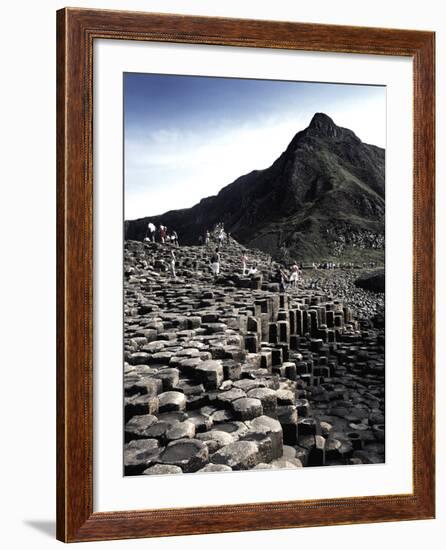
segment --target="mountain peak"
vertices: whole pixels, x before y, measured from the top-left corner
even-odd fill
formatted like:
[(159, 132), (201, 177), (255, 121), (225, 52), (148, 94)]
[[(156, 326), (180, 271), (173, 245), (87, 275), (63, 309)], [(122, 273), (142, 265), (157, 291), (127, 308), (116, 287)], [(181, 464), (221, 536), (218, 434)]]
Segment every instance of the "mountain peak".
[(315, 113), (312, 119), (308, 128), (311, 134), (326, 137), (335, 137), (339, 134), (341, 130), (334, 122), (329, 116), (324, 113)]

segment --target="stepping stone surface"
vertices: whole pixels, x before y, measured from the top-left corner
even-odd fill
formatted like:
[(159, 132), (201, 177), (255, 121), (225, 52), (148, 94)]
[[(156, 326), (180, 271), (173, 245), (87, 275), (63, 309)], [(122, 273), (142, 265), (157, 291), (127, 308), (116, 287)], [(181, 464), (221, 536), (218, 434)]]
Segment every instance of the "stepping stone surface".
[[(362, 271), (354, 269), (321, 270), (303, 269), (299, 286), (281, 293), (275, 278), (276, 267), (269, 256), (259, 251), (248, 250), (231, 238), (221, 250), (221, 273), (216, 279), (209, 271), (210, 248), (203, 246), (175, 246), (177, 278), (173, 278), (170, 271), (171, 245), (126, 241), (124, 248), (124, 457), (125, 475), (159, 475), (183, 472), (226, 472), (236, 469), (294, 468), (325, 465), (379, 463), (385, 459), (384, 323), (383, 318), (384, 295), (356, 287), (354, 283)], [(257, 263), (260, 276), (254, 279), (242, 275), (240, 259), (244, 254)], [(309, 285), (315, 277), (320, 281), (316, 286)]]

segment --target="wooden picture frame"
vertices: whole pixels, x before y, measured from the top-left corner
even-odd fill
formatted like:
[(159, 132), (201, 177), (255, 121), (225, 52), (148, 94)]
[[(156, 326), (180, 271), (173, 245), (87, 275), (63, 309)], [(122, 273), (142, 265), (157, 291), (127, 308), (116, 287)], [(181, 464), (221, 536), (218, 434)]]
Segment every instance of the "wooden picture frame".
[[(432, 32), (203, 17), (66, 8), (57, 12), (57, 539), (68, 542), (284, 528), (433, 518), (435, 506), (434, 443), (434, 52), (435, 36)], [(348, 53), (407, 56), (413, 60), (414, 125), (413, 308), (413, 492), (408, 494), (218, 506), (194, 508), (108, 512), (93, 512), (93, 171), (92, 122), (93, 41), (99, 39), (151, 41)]]

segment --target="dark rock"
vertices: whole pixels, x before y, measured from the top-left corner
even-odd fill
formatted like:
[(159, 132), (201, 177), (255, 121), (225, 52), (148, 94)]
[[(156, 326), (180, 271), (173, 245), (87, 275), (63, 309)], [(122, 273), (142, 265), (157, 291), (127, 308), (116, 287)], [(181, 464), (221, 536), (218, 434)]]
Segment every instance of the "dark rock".
[(354, 281), (354, 283), (357, 287), (376, 292), (385, 293), (385, 269), (378, 269), (363, 275)]

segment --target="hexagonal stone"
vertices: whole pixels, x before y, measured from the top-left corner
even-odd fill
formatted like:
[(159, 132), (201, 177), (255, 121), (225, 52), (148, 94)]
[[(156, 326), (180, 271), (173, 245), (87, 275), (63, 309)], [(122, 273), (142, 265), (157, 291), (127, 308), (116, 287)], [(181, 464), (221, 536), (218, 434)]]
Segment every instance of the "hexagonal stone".
[(149, 353), (142, 351), (144, 352), (137, 352), (130, 354), (130, 355), (127, 359), (127, 360), (130, 365), (138, 365), (142, 364), (147, 365), (149, 364), (151, 355)]
[(327, 459), (337, 459), (341, 458), (342, 454), (341, 453), (342, 442), (339, 440), (335, 438), (329, 437), (326, 442), (325, 450)]
[(232, 471), (232, 470), (229, 466), (222, 464), (215, 464), (209, 463), (203, 468), (197, 471), (200, 472), (221, 472)]
[(205, 391), (203, 384), (194, 384), (187, 380), (183, 379), (178, 383), (174, 389), (183, 393), (187, 396), (202, 395)]
[(143, 352), (145, 352), (150, 355), (151, 354), (156, 353), (162, 351), (165, 347), (166, 343), (165, 342), (157, 341), (153, 341), (143, 347)]
[(298, 432), (297, 427), (297, 423), (298, 419), (296, 406), (292, 405), (288, 405), (284, 406), (278, 406), (277, 410), (278, 414), (278, 420), (282, 426), (283, 434), (283, 438), (285, 443), (291, 445), (295, 445), (297, 442)]
[(233, 381), (235, 380), (239, 380), (241, 376), (241, 367), (240, 362), (230, 359), (225, 359), (222, 361), (224, 376), (225, 380), (229, 380)]
[(162, 388), (167, 391), (172, 390), (179, 382), (179, 370), (175, 368), (167, 368), (159, 371), (157, 377), (162, 383)]
[(243, 422), (233, 420), (233, 421), (224, 422), (220, 423), (214, 425), (214, 429), (219, 431), (223, 431), (229, 433), (235, 439), (233, 440), (238, 440), (239, 438), (244, 436), (248, 431), (247, 425)]
[(310, 413), (310, 405), (308, 400), (306, 399), (298, 399), (295, 404), (296, 404), (297, 409), (299, 417), (308, 417)]
[(281, 424), (276, 420), (268, 416), (263, 415), (256, 418), (249, 423), (249, 432), (266, 435), (271, 440), (272, 448), (272, 459), (276, 459), (282, 457), (283, 453), (283, 433)]
[(126, 423), (125, 428), (125, 436), (126, 442), (135, 439), (141, 439), (150, 438), (147, 432), (150, 427), (157, 422), (157, 417), (148, 413), (147, 415), (138, 415), (133, 417)]
[(223, 367), (220, 361), (212, 360), (202, 361), (195, 369), (195, 374), (199, 377), (200, 381), (209, 389), (216, 389), (220, 386), (223, 381)]
[(226, 391), (219, 392), (216, 397), (216, 402), (222, 406), (226, 407), (230, 407), (232, 402), (237, 399), (244, 397), (246, 397), (246, 393), (242, 389), (238, 388), (232, 388)]
[(318, 420), (312, 417), (306, 418), (299, 418), (298, 423), (298, 431), (299, 435), (317, 435), (320, 431), (320, 426)]
[(139, 440), (134, 440), (124, 446), (124, 467), (125, 475), (139, 475), (147, 468), (154, 463), (155, 459), (158, 459), (161, 450), (158, 441), (155, 439), (137, 439)]
[(162, 391), (162, 385), (161, 381), (154, 378), (150, 378), (143, 376), (137, 376), (126, 376), (124, 382), (124, 392), (126, 396), (129, 396), (137, 394), (155, 396)]
[(199, 353), (199, 349), (195, 347), (195, 348), (189, 347), (191, 348), (185, 348), (177, 355), (181, 355), (183, 358), (187, 358), (198, 357), (200, 352)]
[(213, 421), (211, 416), (203, 414), (197, 411), (188, 411), (188, 420), (194, 424), (195, 426), (196, 433), (204, 432), (210, 430), (213, 425)]
[(258, 445), (255, 441), (238, 441), (222, 448), (212, 455), (211, 460), (213, 464), (224, 464), (229, 466), (234, 470), (242, 470), (251, 469), (261, 461)]
[(147, 437), (154, 438), (158, 440), (163, 443), (165, 442), (167, 430), (170, 429), (171, 425), (170, 423), (163, 421), (158, 421), (147, 429)]
[(171, 357), (173, 357), (173, 352), (163, 350), (152, 354), (149, 359), (149, 363), (154, 364), (168, 365), (170, 361)]
[(125, 420), (127, 421), (135, 415), (156, 414), (159, 409), (159, 401), (158, 397), (152, 397), (149, 395), (141, 395), (137, 394), (124, 399), (125, 413)]
[(245, 379), (238, 380), (234, 382), (234, 387), (240, 388), (241, 389), (246, 392), (249, 392), (251, 389), (264, 386), (266, 385), (261, 382), (262, 381), (250, 379), (244, 378)]
[(277, 417), (277, 400), (276, 391), (272, 389), (268, 388), (254, 388), (248, 392), (248, 397), (253, 398), (259, 399), (262, 404), (263, 414), (274, 418)]
[(196, 439), (181, 439), (169, 443), (169, 444), (159, 457), (158, 462), (162, 464), (167, 464), (177, 466), (181, 468), (183, 472), (195, 472), (205, 466), (208, 461), (209, 455), (208, 449), (205, 443)]
[(268, 435), (257, 432), (249, 431), (238, 441), (251, 441), (256, 443), (258, 448), (259, 454), (259, 461), (268, 463), (272, 461), (274, 457), (273, 454), (273, 450), (272, 439)]
[(183, 472), (180, 467), (172, 465), (160, 464), (156, 464), (146, 469), (143, 473), (145, 475), (157, 475), (178, 474), (182, 474)]
[(290, 405), (294, 405), (296, 400), (295, 395), (293, 391), (284, 389), (281, 389), (276, 391), (277, 402), (279, 406)]
[(211, 415), (212, 420), (214, 424), (222, 423), (225, 422), (230, 421), (235, 419), (235, 413), (231, 410), (226, 409), (224, 410), (218, 410)]
[(214, 429), (207, 432), (197, 434), (196, 439), (204, 442), (208, 447), (210, 454), (215, 453), (219, 449), (234, 442), (234, 437), (230, 434), (226, 432)]
[(179, 369), (182, 373), (188, 374), (190, 375), (194, 374), (196, 367), (202, 363), (202, 359), (199, 357), (193, 357), (191, 358), (183, 359), (179, 361), (178, 365), (176, 364), (175, 364)]
[(188, 438), (192, 439), (195, 435), (195, 424), (187, 420), (182, 422), (175, 423), (172, 427), (167, 430), (166, 435), (166, 440), (171, 441), (184, 438)]
[(147, 376), (151, 378), (156, 376), (158, 372), (157, 368), (153, 366), (143, 365), (134, 365), (136, 366), (132, 366), (133, 370), (132, 374), (140, 376)]
[(261, 401), (258, 399), (245, 397), (247, 398), (239, 398), (232, 402), (232, 406), (235, 413), (237, 417), (241, 420), (249, 420), (257, 417), (263, 415), (263, 409)]
[[(303, 466), (306, 466), (307, 464), (309, 453), (308, 449), (306, 449), (302, 447), (296, 446), (296, 454), (295, 458), (299, 460)], [(289, 460), (289, 457), (283, 457)]]
[(328, 422), (321, 422), (320, 425), (321, 429), (321, 433), (324, 437), (328, 437), (328, 436), (333, 428), (333, 426)]
[(326, 457), (325, 452), (325, 445), (326, 441), (325, 438), (319, 435), (315, 435), (315, 445), (310, 449), (310, 453), (308, 459), (307, 466), (324, 466)]
[(180, 392), (170, 391), (161, 393), (158, 397), (159, 401), (159, 412), (170, 411), (180, 411), (186, 409), (186, 398), (184, 394)]
[(186, 412), (182, 411), (169, 411), (171, 412), (167, 412), (159, 413), (157, 416), (159, 421), (165, 422), (169, 424), (169, 426), (171, 426), (179, 422), (183, 422), (183, 421), (187, 420), (188, 417)]

